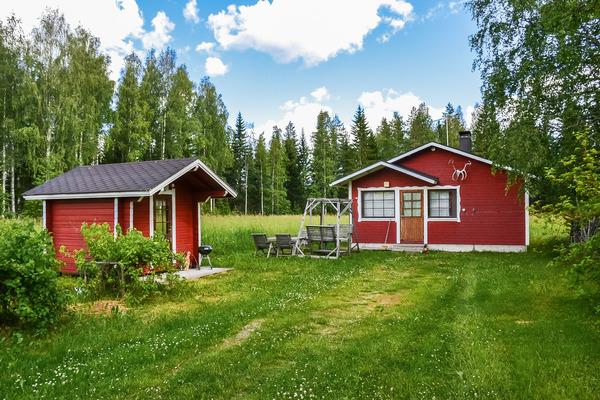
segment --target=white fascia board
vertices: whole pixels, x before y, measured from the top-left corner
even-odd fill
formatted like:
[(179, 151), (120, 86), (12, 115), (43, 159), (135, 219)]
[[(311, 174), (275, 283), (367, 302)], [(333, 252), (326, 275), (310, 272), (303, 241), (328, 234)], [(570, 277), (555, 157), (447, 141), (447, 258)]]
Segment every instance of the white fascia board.
[(400, 160), (410, 156), (421, 151), (430, 147), (434, 147), (451, 152), (452, 153), (466, 157), (471, 159), (476, 160), (489, 165), (493, 165), (492, 161), (457, 149), (434, 142), (430, 142), (421, 146), (388, 160), (387, 163), (393, 163)]
[(103, 198), (112, 198), (133, 197), (137, 197), (150, 196), (149, 192), (138, 191), (136, 192), (116, 192), (94, 193), (59, 194), (39, 195), (32, 195), (22, 196), (26, 200), (50, 200), (73, 199)]
[(234, 197), (237, 197), (237, 193), (211, 170), (203, 163), (199, 160), (196, 160), (161, 183), (149, 191), (150, 194), (155, 194), (161, 191), (165, 187), (187, 173), (196, 168), (199, 167), (204, 171), (222, 187), (226, 192), (230, 194)]
[(385, 162), (384, 161), (385, 166), (389, 168), (413, 177), (431, 184), (437, 184), (437, 180), (425, 176), (398, 166)]
[(367, 174), (383, 168), (388, 168), (426, 182), (432, 184), (436, 184), (437, 180), (430, 178), (406, 169), (399, 166), (394, 165), (384, 161), (380, 161), (351, 174), (345, 176), (331, 183), (329, 187), (333, 187), (354, 179), (361, 177)]
[(199, 167), (201, 168), (213, 179), (228, 193), (237, 198), (237, 193), (202, 162), (200, 160), (196, 160), (152, 189), (148, 191), (122, 192), (88, 193), (64, 194), (38, 195), (34, 195), (22, 196), (26, 200), (47, 200), (70, 199), (106, 198), (127, 197), (146, 197), (160, 192), (163, 188), (193, 169)]

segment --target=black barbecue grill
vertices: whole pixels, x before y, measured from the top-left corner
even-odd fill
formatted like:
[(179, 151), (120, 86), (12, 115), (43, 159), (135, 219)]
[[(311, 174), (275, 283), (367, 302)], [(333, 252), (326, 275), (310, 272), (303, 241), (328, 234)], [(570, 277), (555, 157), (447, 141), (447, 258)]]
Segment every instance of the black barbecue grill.
[(205, 257), (206, 258), (210, 267), (210, 269), (212, 269), (212, 265), (209, 254), (211, 253), (213, 249), (211, 245), (202, 245), (198, 247), (198, 252), (200, 256), (199, 269), (202, 265), (202, 261)]

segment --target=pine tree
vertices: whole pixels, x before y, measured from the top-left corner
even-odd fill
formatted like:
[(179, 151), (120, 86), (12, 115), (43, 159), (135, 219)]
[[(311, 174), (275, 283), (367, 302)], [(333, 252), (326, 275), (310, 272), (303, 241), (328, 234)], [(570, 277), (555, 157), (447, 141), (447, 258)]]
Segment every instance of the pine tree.
[(301, 167), (299, 161), (299, 145), (294, 124), (290, 121), (285, 129), (284, 140), (284, 147), (286, 155), (286, 167), (287, 181), (285, 185), (288, 199), (290, 203), (291, 211), (295, 213), (300, 212), (302, 207), (304, 206), (304, 194)]
[(298, 163), (300, 186), (300, 210), (302, 211), (306, 203), (308, 193), (308, 189), (310, 185), (310, 165), (311, 161), (310, 156), (310, 150), (307, 142), (305, 133), (303, 128), (302, 130), (298, 147)]
[(268, 185), (269, 183), (268, 197), (270, 205), (270, 214), (283, 214), (290, 211), (290, 205), (286, 194), (285, 185), (287, 181), (286, 170), (286, 157), (285, 150), (282, 143), (282, 134), (281, 129), (276, 126), (273, 129), (268, 156)]
[(238, 193), (238, 198), (234, 201), (235, 207), (238, 211), (244, 211), (245, 215), (247, 212), (247, 186), (248, 164), (248, 156), (249, 152), (247, 135), (246, 130), (246, 124), (240, 111), (237, 116), (231, 144), (231, 150), (233, 157), (233, 162), (228, 174), (228, 181)]
[(465, 129), (464, 120), (460, 106), (455, 109), (451, 103), (448, 103), (443, 114), (443, 119), (436, 125), (436, 133), (438, 137), (437, 141), (440, 143), (449, 145), (449, 146), (457, 148), (459, 144), (459, 132)]
[(327, 111), (321, 111), (317, 118), (317, 125), (316, 130), (312, 136), (313, 152), (311, 166), (311, 191), (313, 196), (318, 197), (328, 197), (328, 194), (331, 192), (329, 184), (334, 180), (335, 174), (336, 161), (337, 157), (334, 150), (334, 146), (331, 140), (331, 120)]
[(357, 161), (356, 166), (358, 168), (363, 168), (371, 164), (377, 160), (377, 148), (374, 136), (372, 130), (369, 128), (364, 110), (361, 106), (358, 106), (353, 119), (352, 130), (352, 134), (354, 138), (353, 146), (355, 151)]
[(406, 135), (406, 126), (404, 121), (402, 117), (398, 112), (394, 112), (392, 119), (390, 122), (390, 126), (392, 133), (393, 140), (395, 144), (394, 156), (398, 155), (405, 151), (409, 150)]
[(432, 122), (427, 105), (425, 103), (421, 103), (418, 107), (412, 107), (408, 123), (409, 124), (408, 141), (411, 148), (414, 148), (429, 142), (436, 141), (437, 136), (432, 127)]
[(263, 215), (265, 212), (265, 184), (267, 181), (268, 155), (264, 133), (260, 133), (255, 147), (253, 163), (254, 167), (251, 171), (252, 175), (253, 186), (256, 187), (257, 203), (256, 211)]
[(375, 138), (377, 144), (378, 154), (378, 158), (382, 160), (388, 159), (398, 154), (397, 151), (398, 145), (395, 140), (393, 133), (392, 128), (385, 117), (382, 119), (377, 131)]

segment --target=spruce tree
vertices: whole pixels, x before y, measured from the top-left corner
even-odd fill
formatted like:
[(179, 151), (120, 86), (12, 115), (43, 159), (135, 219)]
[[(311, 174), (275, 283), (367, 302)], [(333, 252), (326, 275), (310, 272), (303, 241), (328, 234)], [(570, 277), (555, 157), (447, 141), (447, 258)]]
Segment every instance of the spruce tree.
[(427, 105), (425, 103), (421, 103), (418, 107), (412, 107), (408, 123), (409, 124), (408, 141), (411, 148), (414, 148), (429, 142), (436, 141), (437, 136), (432, 127), (432, 122)]
[(155, 50), (153, 49), (148, 52), (145, 60), (143, 73), (140, 86), (140, 95), (143, 117), (147, 124), (150, 140), (144, 152), (144, 160), (160, 159), (160, 153), (159, 146), (162, 129), (161, 106), (161, 98), (162, 92), (161, 87), (162, 83), (161, 74), (159, 70)]
[(290, 203), (291, 211), (295, 213), (299, 212), (304, 205), (304, 193), (299, 160), (299, 145), (294, 124), (290, 121), (285, 128), (284, 139), (284, 147), (286, 155), (286, 167), (287, 181), (285, 185), (288, 199)]
[(238, 197), (234, 202), (236, 209), (241, 212), (247, 213), (246, 204), (246, 198), (248, 166), (248, 141), (246, 129), (246, 124), (240, 111), (238, 113), (231, 143), (231, 150), (233, 157), (233, 161), (230, 169), (227, 175), (228, 181), (238, 193)]
[(402, 117), (398, 112), (394, 112), (392, 119), (390, 122), (390, 126), (392, 133), (393, 139), (395, 146), (394, 156), (401, 154), (401, 153), (409, 150), (409, 146), (407, 142), (406, 133), (406, 125)]
[(311, 166), (311, 184), (312, 182), (311, 192), (314, 197), (327, 197), (331, 191), (329, 185), (334, 180), (336, 163), (336, 155), (334, 150), (334, 146), (331, 140), (331, 120), (329, 114), (325, 111), (321, 111), (318, 116), (316, 130), (312, 136), (313, 152)]
[(271, 214), (283, 214), (290, 211), (290, 205), (286, 194), (285, 185), (287, 180), (286, 171), (286, 154), (283, 146), (281, 129), (274, 125), (268, 156), (268, 198)]
[(354, 148), (357, 162), (356, 167), (360, 169), (365, 167), (371, 164), (377, 160), (377, 148), (374, 136), (372, 130), (369, 128), (364, 110), (361, 106), (358, 106), (353, 119), (352, 128), (352, 134), (354, 138), (353, 146)]

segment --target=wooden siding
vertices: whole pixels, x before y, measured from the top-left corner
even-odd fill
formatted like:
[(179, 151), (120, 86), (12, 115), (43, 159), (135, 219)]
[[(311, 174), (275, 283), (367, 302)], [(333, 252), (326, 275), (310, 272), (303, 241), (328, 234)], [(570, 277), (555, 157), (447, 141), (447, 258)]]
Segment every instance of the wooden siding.
[(54, 244), (57, 254), (57, 258), (65, 263), (62, 272), (74, 274), (72, 273), (77, 273), (73, 258), (61, 254), (59, 250), (61, 246), (65, 246), (68, 251), (71, 252), (85, 247), (85, 243), (81, 234), (81, 226), (84, 222), (91, 223), (108, 223), (113, 230), (114, 212), (114, 199), (94, 199), (92, 200), (50, 200), (46, 203), (51, 205), (47, 208), (48, 230), (52, 233)]
[(176, 216), (177, 220), (176, 224), (177, 248), (177, 252), (184, 254), (189, 251), (193, 257), (193, 261), (197, 256), (197, 248), (195, 240), (196, 236), (195, 231), (197, 230), (195, 222), (197, 218), (195, 216), (196, 212), (196, 208), (193, 195), (184, 185), (176, 185)]
[[(427, 240), (429, 244), (503, 245), (525, 245), (525, 210), (524, 199), (519, 194), (519, 186), (513, 186), (506, 192), (507, 174), (501, 170), (493, 174), (489, 165), (471, 159), (471, 165), (467, 167), (468, 178), (463, 181), (452, 181), (453, 167), (447, 163), (452, 159), (456, 168), (460, 170), (469, 159), (441, 149), (432, 152), (427, 149), (395, 164), (411, 168), (439, 178), (438, 186), (447, 185), (460, 186), (460, 207), (457, 211), (460, 217), (460, 222), (450, 221), (435, 221), (430, 219), (427, 224)], [(358, 240), (363, 243), (384, 243), (389, 221), (368, 221), (358, 222), (358, 188), (383, 187), (386, 180), (390, 188), (407, 186), (430, 187), (434, 186), (391, 170), (384, 169), (353, 181), (352, 186), (353, 205), (355, 209), (355, 221)], [(388, 235), (388, 243), (394, 243), (396, 238), (395, 221), (389, 223), (392, 234)]]
[(136, 198), (134, 202), (134, 228), (142, 232), (143, 236), (149, 236), (150, 231), (149, 226), (149, 198), (145, 197), (139, 203)]

